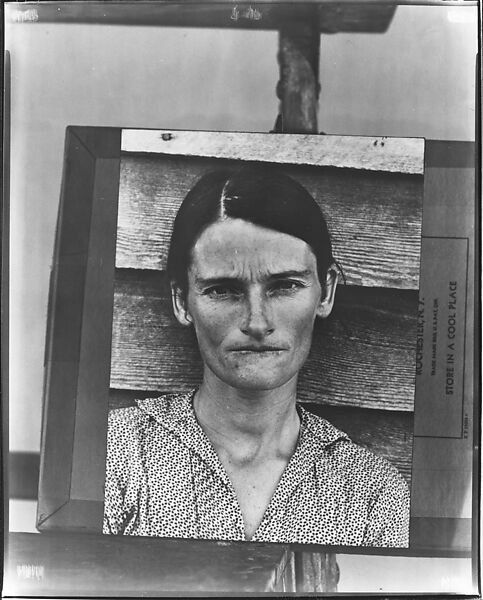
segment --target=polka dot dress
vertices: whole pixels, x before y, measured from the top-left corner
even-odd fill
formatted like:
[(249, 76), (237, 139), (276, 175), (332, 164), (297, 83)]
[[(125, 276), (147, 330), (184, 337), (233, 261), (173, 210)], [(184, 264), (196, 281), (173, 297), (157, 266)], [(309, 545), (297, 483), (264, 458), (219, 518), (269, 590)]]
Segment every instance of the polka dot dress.
[[(193, 408), (193, 393), (169, 395), (137, 401), (137, 406), (111, 411), (109, 418), (105, 492), (104, 533), (113, 534), (223, 540), (245, 540), (244, 521), (233, 487), (212, 445), (198, 423)], [(354, 545), (388, 547), (408, 547), (409, 493), (406, 483), (395, 468), (386, 461), (355, 444), (342, 432), (323, 419), (299, 407), (301, 426), (297, 447), (284, 471), (252, 541), (333, 545)]]

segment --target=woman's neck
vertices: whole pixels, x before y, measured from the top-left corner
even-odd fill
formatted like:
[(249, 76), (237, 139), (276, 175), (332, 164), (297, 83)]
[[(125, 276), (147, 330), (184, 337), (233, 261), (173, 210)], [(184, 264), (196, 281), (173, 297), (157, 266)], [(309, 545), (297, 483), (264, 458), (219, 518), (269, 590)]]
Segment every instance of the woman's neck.
[(201, 426), (217, 451), (222, 451), (241, 460), (261, 460), (265, 457), (274, 455), (290, 457), (296, 447), (300, 426), (300, 422), (296, 409), (296, 378), (274, 390), (239, 390), (226, 385), (217, 378), (205, 373), (204, 381), (195, 396), (194, 403), (195, 413)]

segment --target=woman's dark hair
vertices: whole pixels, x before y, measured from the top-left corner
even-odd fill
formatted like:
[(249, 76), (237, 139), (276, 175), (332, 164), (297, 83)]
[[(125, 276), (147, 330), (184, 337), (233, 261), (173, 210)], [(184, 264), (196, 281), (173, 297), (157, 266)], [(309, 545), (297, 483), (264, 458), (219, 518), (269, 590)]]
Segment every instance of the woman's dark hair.
[(311, 248), (317, 260), (317, 269), (320, 282), (324, 285), (327, 272), (334, 261), (330, 236), (325, 219), (320, 208), (306, 189), (295, 180), (276, 169), (257, 165), (244, 167), (238, 170), (221, 170), (210, 172), (201, 177), (186, 196), (175, 219), (167, 263), (168, 278), (186, 293), (187, 289), (187, 276), (193, 247), (203, 231), (210, 225), (225, 218), (239, 218), (257, 225), (291, 235), (305, 241)]

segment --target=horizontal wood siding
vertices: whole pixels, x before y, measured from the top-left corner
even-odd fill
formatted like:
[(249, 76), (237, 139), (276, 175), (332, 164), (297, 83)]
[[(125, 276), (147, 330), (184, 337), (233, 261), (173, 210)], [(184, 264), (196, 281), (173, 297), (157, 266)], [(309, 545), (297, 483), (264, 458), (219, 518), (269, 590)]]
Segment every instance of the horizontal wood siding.
[[(123, 129), (122, 134), (122, 151), (130, 153), (149, 153), (190, 157), (205, 157), (267, 162), (278, 164), (294, 164), (367, 170), (405, 174), (423, 174), (424, 166), (424, 140), (420, 138), (402, 138), (366, 136), (315, 135), (311, 133), (281, 133), (274, 136), (262, 133), (197, 131), (169, 130), (147, 130)], [(294, 27), (299, 35), (302, 26), (299, 21)], [(285, 35), (290, 24), (286, 24), (282, 31)]]
[[(288, 165), (283, 170), (300, 181), (314, 196), (326, 216), (333, 237), (334, 255), (343, 268), (348, 284), (352, 285), (406, 289), (419, 289), (420, 248), (423, 182), (423, 176), (324, 167)], [(183, 199), (196, 180), (208, 170), (234, 164), (241, 166), (241, 162), (221, 159), (191, 158), (172, 156), (142, 156), (124, 155), (121, 160), (121, 171), (116, 266), (120, 268), (150, 269), (161, 270), (165, 267), (173, 221)]]
[[(336, 300), (337, 307), (334, 316), (316, 326), (311, 354), (300, 376), (299, 395), (301, 400), (338, 405), (406, 411), (412, 411), (414, 395), (417, 292), (340, 286)], [(193, 330), (179, 325), (174, 319), (165, 274), (160, 272), (117, 269), (115, 283), (111, 377), (111, 387), (123, 389), (177, 391), (190, 389), (200, 383), (202, 371), (200, 359)]]

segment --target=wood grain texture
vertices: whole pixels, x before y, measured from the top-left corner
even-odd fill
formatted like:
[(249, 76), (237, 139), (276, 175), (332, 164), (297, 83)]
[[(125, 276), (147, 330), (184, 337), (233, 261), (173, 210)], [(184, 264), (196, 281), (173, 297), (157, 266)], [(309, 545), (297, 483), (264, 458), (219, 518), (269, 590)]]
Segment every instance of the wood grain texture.
[(338, 567), (335, 554), (318, 552), (300, 551), (294, 551), (293, 556), (294, 564), (295, 568), (296, 590), (298, 594), (317, 593), (332, 593), (337, 592), (337, 586), (339, 579), (339, 567)]
[(277, 95), (280, 100), (280, 129), (279, 133), (285, 132), (296, 133), (318, 133), (317, 112), (320, 87), (319, 80), (320, 45), (320, 33), (316, 23), (317, 6), (299, 7), (299, 19), (290, 22), (281, 27), (279, 34), (279, 45), (278, 60), (280, 72), (280, 77), (277, 86)]
[(310, 411), (326, 419), (334, 425), (348, 434), (352, 441), (385, 458), (394, 465), (411, 486), (413, 435), (413, 413), (407, 412), (377, 410), (371, 409), (325, 406), (313, 403), (304, 403), (305, 407)]
[[(424, 140), (419, 138), (371, 137), (354, 136), (312, 135), (304, 133), (288, 133), (275, 136), (262, 133), (192, 131), (172, 130), (146, 130), (122, 129), (121, 151), (131, 153), (152, 153), (157, 154), (265, 162), (281, 164), (295, 164), (344, 168), (422, 175), (424, 171)], [(297, 51), (292, 45), (286, 50), (289, 54)], [(297, 52), (298, 60), (304, 59)]]
[[(288, 562), (288, 546), (277, 544), (260, 544), (190, 540), (160, 539), (145, 537), (50, 533), (39, 534), (10, 534), (3, 592), (14, 596), (75, 597), (79, 596), (110, 597), (179, 596), (185, 592), (189, 595), (216, 593), (260, 593), (275, 591)], [(22, 568), (29, 565), (42, 566), (42, 577), (22, 577)]]
[[(299, 384), (299, 396), (301, 400), (339, 405), (409, 411), (413, 410), (415, 370), (415, 338), (417, 296), (415, 292), (341, 287), (336, 300), (337, 309), (333, 318), (316, 326), (311, 353), (301, 373)], [(117, 270), (115, 287), (111, 371), (111, 388), (127, 389), (175, 391), (190, 389), (200, 383), (202, 371), (201, 363), (193, 330), (179, 326), (173, 316), (165, 276), (161, 273), (145, 271)]]
[[(251, 18), (246, 12), (246, 5), (240, 6), (238, 18), (233, 15), (233, 2), (225, 0), (221, 2), (199, 0), (195, 3), (187, 2), (143, 2), (133, 5), (126, 1), (116, 2), (113, 6), (108, 3), (65, 4), (60, 12), (55, 5), (37, 3), (33, 12), (31, 7), (18, 4), (8, 14), (9, 22), (25, 23), (32, 20), (44, 23), (98, 23), (107, 24), (190, 27), (201, 27), (239, 29), (278, 30), (283, 23), (291, 19), (294, 12), (307, 4), (306, 0), (295, 0), (289, 3), (282, 3), (278, 0), (263, 1), (257, 0), (251, 3), (261, 13), (261, 18)], [(326, 1), (317, 3), (318, 15), (317, 22), (321, 33), (350, 32), (366, 32), (381, 33), (386, 31), (396, 10), (393, 0), (366, 0), (365, 5), (354, 4), (354, 0), (344, 0), (345, 5), (342, 10), (339, 2), (334, 7), (333, 0)], [(421, 3), (435, 2), (435, 0), (417, 0)], [(401, 3), (417, 2), (415, 0), (405, 0)]]
[[(335, 257), (343, 268), (348, 284), (366, 286), (414, 289), (419, 287), (423, 178), (416, 176), (366, 172), (353, 170), (296, 166), (286, 166), (283, 171), (301, 182), (314, 197), (324, 212), (332, 235)], [(121, 160), (121, 172), (116, 259), (116, 266), (120, 268), (157, 269), (161, 270), (165, 267), (174, 218), (184, 197), (192, 186), (206, 171), (228, 165), (241, 165), (235, 162), (197, 158), (138, 156), (123, 156)]]
[[(413, 436), (413, 413), (398, 411), (390, 411), (349, 407), (330, 406), (325, 404), (308, 402), (300, 403), (309, 411), (326, 419), (331, 423), (349, 435), (352, 441), (383, 457), (393, 464), (404, 477), (409, 485), (411, 484)], [(135, 405), (136, 399), (153, 398), (160, 396), (163, 392), (158, 390), (147, 391), (111, 389), (109, 397), (109, 406), (111, 410)]]

